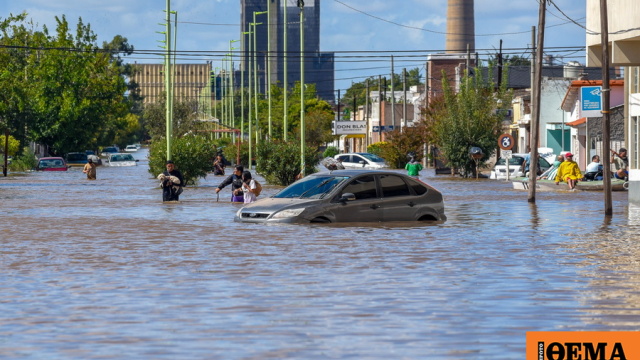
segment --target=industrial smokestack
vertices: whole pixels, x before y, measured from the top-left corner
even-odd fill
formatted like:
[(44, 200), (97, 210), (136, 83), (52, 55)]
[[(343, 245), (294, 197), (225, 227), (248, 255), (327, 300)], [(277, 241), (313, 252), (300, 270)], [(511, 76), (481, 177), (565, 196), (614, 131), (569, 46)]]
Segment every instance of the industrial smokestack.
[(448, 0), (447, 21), (447, 29), (445, 49), (447, 53), (463, 53), (467, 52), (467, 44), (471, 53), (475, 52), (475, 36), (474, 13), (474, 0)]

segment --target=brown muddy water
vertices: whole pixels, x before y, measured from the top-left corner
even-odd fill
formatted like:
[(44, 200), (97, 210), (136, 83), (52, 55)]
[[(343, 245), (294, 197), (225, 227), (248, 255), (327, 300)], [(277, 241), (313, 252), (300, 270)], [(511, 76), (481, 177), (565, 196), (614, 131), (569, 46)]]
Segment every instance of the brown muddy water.
[[(99, 167), (97, 181), (89, 182), (79, 170), (14, 174), (0, 180), (0, 359), (524, 359), (526, 331), (581, 330), (637, 330), (640, 326), (640, 269), (638, 245), (640, 210), (628, 205), (626, 192), (613, 193), (614, 217), (603, 217), (603, 194), (582, 192), (538, 193), (536, 204), (528, 204), (526, 192), (514, 190), (503, 181), (453, 179), (423, 171), (423, 179), (443, 192), (448, 220), (441, 224), (258, 225), (233, 223), (233, 217), (239, 206), (228, 202), (228, 189), (217, 199), (213, 189), (223, 178), (211, 176), (184, 191), (178, 204), (162, 204), (158, 182), (147, 172), (146, 151), (133, 155), (142, 160), (137, 167)], [(274, 194), (279, 188), (266, 186), (262, 196)]]

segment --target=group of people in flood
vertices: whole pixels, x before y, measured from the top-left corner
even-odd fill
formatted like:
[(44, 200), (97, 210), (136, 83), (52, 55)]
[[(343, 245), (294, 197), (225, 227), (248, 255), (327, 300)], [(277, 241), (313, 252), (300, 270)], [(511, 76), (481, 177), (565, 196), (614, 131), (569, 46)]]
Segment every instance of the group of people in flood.
[[(574, 190), (579, 181), (588, 180), (603, 180), (603, 166), (600, 162), (600, 155), (593, 155), (591, 161), (586, 167), (584, 175), (581, 171), (578, 165), (573, 159), (573, 154), (569, 152), (564, 155), (559, 155), (557, 159), (549, 169), (537, 177), (537, 179), (544, 179), (553, 180), (557, 186), (564, 181), (568, 186), (569, 190)], [(617, 179), (628, 180), (628, 165), (627, 150), (621, 147), (618, 152), (611, 150), (611, 163), (614, 167), (613, 177)]]
[[(255, 202), (263, 187), (257, 181), (253, 179), (250, 171), (245, 171), (243, 165), (236, 165), (232, 174), (226, 178), (216, 187), (215, 191), (217, 195), (224, 187), (231, 185), (231, 202), (242, 203), (248, 203)], [(163, 190), (163, 201), (179, 201), (179, 195), (182, 193), (184, 185), (184, 179), (182, 174), (175, 166), (174, 162), (170, 160), (166, 162), (166, 170), (156, 178), (161, 181), (160, 186)]]

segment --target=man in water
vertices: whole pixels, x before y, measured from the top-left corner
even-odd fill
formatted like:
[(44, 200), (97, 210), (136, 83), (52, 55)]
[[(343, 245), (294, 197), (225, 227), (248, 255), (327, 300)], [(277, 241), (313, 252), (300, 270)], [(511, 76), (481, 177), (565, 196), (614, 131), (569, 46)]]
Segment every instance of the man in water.
[(218, 193), (225, 187), (231, 183), (232, 196), (231, 201), (234, 202), (240, 202), (244, 203), (244, 197), (242, 187), (243, 182), (242, 179), (242, 175), (244, 171), (243, 165), (236, 165), (233, 174), (228, 177), (221, 183), (218, 186), (215, 190), (216, 193)]
[(625, 180), (628, 178), (628, 165), (627, 150), (624, 148), (620, 148), (618, 152), (613, 151), (615, 150), (609, 150), (612, 152), (611, 163), (614, 164), (615, 170), (614, 174), (613, 174), (616, 179), (620, 179)]
[(180, 171), (176, 169), (173, 161), (170, 160), (166, 162), (166, 171), (165, 171), (157, 177), (161, 182), (161, 186), (163, 190), (163, 201), (179, 201), (179, 195), (183, 192), (184, 181), (183, 176)]
[(420, 174), (419, 173), (423, 168), (421, 164), (418, 161), (417, 162), (413, 156), (410, 156), (410, 160), (409, 161), (406, 165), (404, 169), (408, 171), (408, 176), (418, 179)]

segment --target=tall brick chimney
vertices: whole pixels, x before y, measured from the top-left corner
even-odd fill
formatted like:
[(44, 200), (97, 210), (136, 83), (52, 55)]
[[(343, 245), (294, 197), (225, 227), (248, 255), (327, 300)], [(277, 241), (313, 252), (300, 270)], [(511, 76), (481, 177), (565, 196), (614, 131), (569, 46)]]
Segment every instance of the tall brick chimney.
[(447, 19), (447, 30), (445, 50), (448, 53), (466, 53), (468, 43), (471, 53), (475, 52), (475, 36), (474, 13), (474, 0), (448, 0)]

